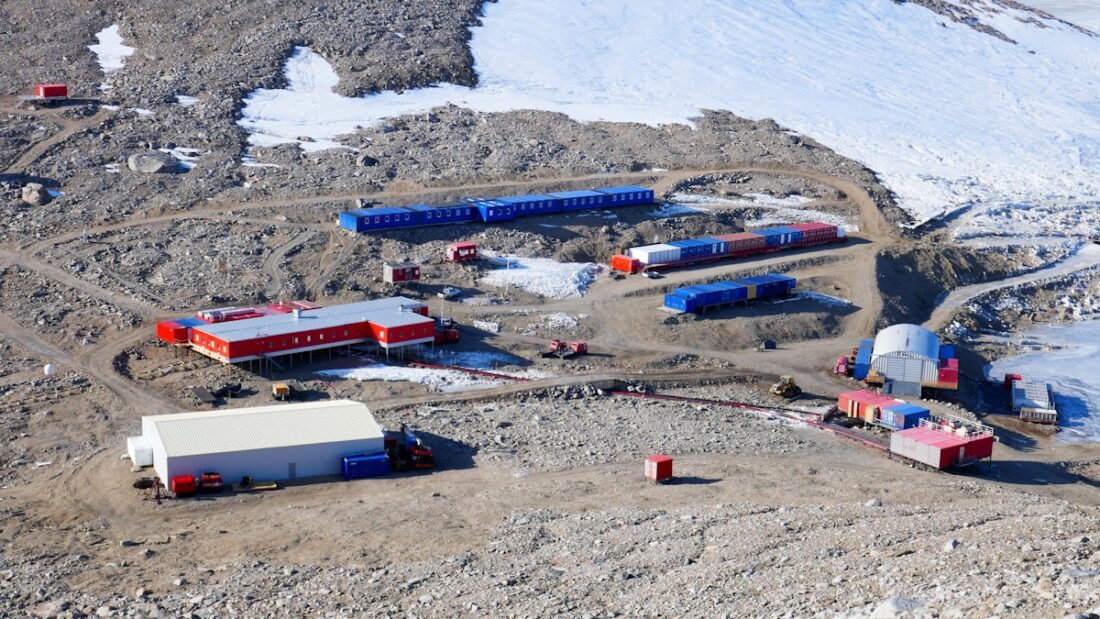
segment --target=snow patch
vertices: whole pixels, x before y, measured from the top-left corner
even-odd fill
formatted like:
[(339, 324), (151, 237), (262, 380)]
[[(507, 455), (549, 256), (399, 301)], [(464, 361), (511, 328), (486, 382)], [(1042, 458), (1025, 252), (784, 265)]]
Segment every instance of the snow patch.
[(667, 202), (662, 204), (657, 208), (652, 210), (647, 213), (648, 217), (661, 218), (674, 217), (709, 212), (710, 209), (702, 208), (685, 204)]
[(104, 74), (108, 74), (123, 68), (125, 59), (135, 53), (135, 48), (126, 46), (123, 39), (119, 33), (119, 27), (117, 24), (106, 27), (95, 35), (99, 43), (86, 47), (95, 54)]
[(199, 99), (197, 97), (179, 94), (175, 95), (177, 103), (180, 107), (188, 107), (193, 105), (198, 102)]
[[(460, 371), (392, 366), (379, 363), (370, 363), (361, 367), (318, 371), (317, 375), (362, 381), (411, 382), (424, 385), (435, 391), (442, 392), (456, 392), (496, 387), (511, 382), (505, 379), (497, 379), (465, 373)], [(543, 378), (549, 375), (534, 371), (522, 372), (497, 372), (511, 376), (526, 378)]]
[(1100, 319), (1070, 324), (1066, 326), (1046, 326), (1021, 334), (1018, 339), (1036, 350), (1016, 356), (999, 359), (986, 366), (985, 373), (989, 380), (1000, 382), (1006, 373), (1018, 373), (1026, 378), (1050, 383), (1053, 387), (1062, 431), (1057, 435), (1059, 440), (1067, 442), (1100, 441), (1100, 384), (1096, 381), (1100, 368)]
[(590, 263), (561, 263), (545, 258), (489, 257), (489, 263), (496, 269), (483, 276), (480, 283), (500, 288), (516, 287), (545, 298), (561, 299), (582, 297), (595, 279), (600, 270), (600, 266)]
[(759, 208), (766, 209), (768, 213), (750, 221), (745, 222), (747, 226), (758, 227), (799, 222), (819, 222), (835, 225), (847, 232), (857, 232), (860, 228), (850, 218), (817, 210), (797, 208), (798, 206), (812, 202), (814, 199), (796, 194), (781, 198), (765, 194), (746, 194), (742, 200), (735, 200), (699, 195), (678, 193), (673, 196), (674, 200), (684, 203), (706, 204), (715, 207), (742, 208)]
[(180, 167), (188, 171), (195, 167), (199, 160), (199, 153), (202, 152), (198, 149), (180, 147), (176, 147), (171, 149), (165, 148), (159, 149), (160, 152), (169, 154), (179, 161)]

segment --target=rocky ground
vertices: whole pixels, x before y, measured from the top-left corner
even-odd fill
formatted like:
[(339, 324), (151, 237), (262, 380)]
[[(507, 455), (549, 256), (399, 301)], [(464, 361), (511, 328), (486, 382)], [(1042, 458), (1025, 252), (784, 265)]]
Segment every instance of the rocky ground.
[[(1067, 250), (958, 248), (942, 230), (903, 231), (888, 225), (906, 221), (872, 171), (772, 122), (706, 110), (692, 126), (586, 123), (535, 110), (483, 115), (453, 106), (389, 120), (341, 139), (351, 148), (308, 153), (295, 146), (250, 147), (236, 121), (244, 97), (255, 88), (283, 86), (281, 65), (294, 45), (309, 45), (335, 67), (343, 94), (476, 81), (465, 40), (481, 4), (475, 0), (343, 1), (296, 5), (255, 1), (129, 5), (12, 0), (0, 6), (0, 77), (0, 271), (0, 616), (560, 616), (1015, 617), (1100, 615), (1095, 489), (1100, 479), (1093, 450), (1056, 451), (1039, 438), (1030, 452), (998, 446), (997, 463), (974, 477), (928, 473), (872, 454), (788, 419), (724, 407), (613, 397), (586, 382), (618, 379), (674, 394), (784, 406), (765, 391), (778, 374), (795, 373), (809, 393), (798, 405), (818, 409), (852, 383), (828, 375), (829, 362), (882, 323), (925, 320), (947, 290), (1035, 270)], [(130, 486), (138, 476), (118, 456), (144, 413), (200, 409), (189, 389), (241, 381), (245, 392), (232, 406), (269, 403), (270, 377), (213, 363), (154, 343), (153, 323), (213, 306), (310, 297), (325, 305), (399, 293), (424, 300), (462, 323), (463, 340), (452, 352), (513, 355), (500, 370), (540, 372), (537, 385), (509, 382), (448, 394), (415, 383), (342, 380), (315, 374), (365, 363), (364, 356), (325, 358), (283, 374), (304, 381), (313, 398), (346, 397), (368, 402), (385, 424), (413, 423), (440, 455), (438, 471), (379, 480), (292, 485), (274, 493), (155, 503)], [(737, 231), (775, 210), (745, 202), (755, 195), (811, 200), (797, 207), (859, 228), (846, 245), (616, 281), (601, 271), (585, 297), (557, 300), (482, 283), (491, 266), (440, 264), (444, 245), (460, 238), (501, 254), (598, 264), (629, 245)], [(335, 228), (335, 214), (358, 205), (453, 201), (464, 197), (573, 189), (614, 182), (652, 185), (662, 197), (686, 195), (709, 210), (660, 218), (652, 206), (531, 219), (496, 226), (465, 225), (354, 235)], [(1096, 278), (1091, 273), (1018, 291), (979, 298), (954, 321), (974, 333), (1072, 317), (1066, 307), (1096, 308)], [(792, 273), (812, 296), (721, 310), (698, 318), (660, 312), (660, 296), (676, 287), (766, 272)], [(121, 70), (105, 76), (85, 47), (111, 23), (136, 50)], [(80, 100), (52, 109), (18, 104), (16, 96), (43, 80), (67, 82)], [(676, 455), (678, 483), (657, 487), (641, 481), (640, 459), (655, 450)], [(422, 262), (422, 284), (400, 291), (379, 281), (384, 260)], [(533, 354), (555, 336), (592, 342), (592, 353), (571, 363)], [(924, 0), (918, 4), (965, 23), (969, 10)], [(463, 301), (444, 305), (434, 295), (446, 285), (463, 289)], [(777, 352), (753, 351), (765, 337), (781, 341)], [(970, 370), (985, 359), (980, 347), (963, 364)], [(937, 408), (969, 416), (963, 405), (932, 403)]]

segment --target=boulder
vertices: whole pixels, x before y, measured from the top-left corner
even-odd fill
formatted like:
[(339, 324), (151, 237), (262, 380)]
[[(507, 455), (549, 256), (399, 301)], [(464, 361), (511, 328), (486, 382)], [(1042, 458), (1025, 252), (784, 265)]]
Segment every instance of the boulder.
[(21, 195), (22, 201), (31, 206), (41, 206), (50, 202), (53, 198), (41, 183), (28, 183), (23, 186)]
[(129, 169), (133, 171), (147, 174), (164, 173), (174, 173), (180, 170), (179, 163), (175, 158), (168, 154), (156, 152), (131, 154), (127, 161)]

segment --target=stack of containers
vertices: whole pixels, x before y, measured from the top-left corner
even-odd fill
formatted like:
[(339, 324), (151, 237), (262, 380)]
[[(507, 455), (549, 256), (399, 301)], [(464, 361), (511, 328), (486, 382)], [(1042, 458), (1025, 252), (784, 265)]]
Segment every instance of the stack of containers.
[(802, 236), (799, 242), (806, 244), (815, 244), (829, 242), (843, 237), (843, 230), (841, 230), (835, 225), (817, 222), (812, 223), (803, 223), (793, 224), (786, 227), (801, 232)]
[(893, 430), (901, 430), (919, 426), (920, 419), (930, 419), (930, 411), (922, 406), (910, 403), (901, 402), (894, 405), (883, 408), (880, 414), (879, 424)]
[(871, 359), (874, 343), (874, 339), (861, 339), (856, 355), (853, 373), (853, 377), (859, 380), (865, 380), (869, 372)]
[(708, 308), (736, 302), (784, 295), (792, 291), (796, 284), (796, 279), (787, 275), (771, 274), (729, 282), (721, 282), (680, 288), (665, 296), (665, 306), (671, 309), (686, 312), (700, 312)]
[(796, 279), (790, 276), (775, 274), (768, 274), (761, 276), (746, 278), (736, 281), (748, 288), (747, 299), (760, 299), (786, 295), (794, 291)]
[(776, 247), (780, 247), (801, 242), (802, 238), (802, 232), (786, 227), (775, 227), (756, 230), (755, 233), (765, 237), (765, 246), (771, 248)]
[(860, 390), (842, 393), (838, 398), (838, 409), (850, 418), (858, 418), (870, 424), (879, 422), (882, 416), (883, 409), (904, 404), (903, 401), (868, 390)]
[(938, 383), (957, 386), (959, 375), (958, 359), (956, 357), (955, 346), (947, 344), (941, 346), (939, 352)]
[(748, 252), (749, 253), (761, 250), (765, 247), (765, 237), (752, 232), (742, 232), (733, 234), (721, 235), (713, 237), (727, 243), (727, 250), (730, 255), (736, 255)]
[(560, 211), (560, 200), (547, 195), (533, 194), (529, 195), (512, 196), (499, 198), (496, 201), (503, 204), (512, 206), (514, 213), (518, 216), (528, 216), (545, 214)]
[(639, 260), (643, 265), (651, 265), (668, 263), (680, 260), (681, 256), (681, 252), (680, 248), (669, 244), (655, 244), (646, 246), (632, 248), (628, 250), (628, 255)]
[(680, 248), (680, 260), (704, 259), (708, 257), (725, 254), (728, 249), (728, 243), (715, 238), (706, 237), (705, 238), (677, 241), (670, 242), (669, 245)]

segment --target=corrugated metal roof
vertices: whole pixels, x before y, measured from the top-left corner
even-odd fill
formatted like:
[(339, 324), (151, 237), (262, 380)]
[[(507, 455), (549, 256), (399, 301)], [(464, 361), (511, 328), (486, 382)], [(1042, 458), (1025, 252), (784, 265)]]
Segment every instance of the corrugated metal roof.
[(382, 430), (365, 404), (348, 400), (327, 401), (205, 412), (184, 413), (144, 417), (143, 422), (152, 422), (155, 426), (165, 451), (169, 457), (178, 457), (360, 440), (383, 437)]
[(338, 327), (351, 323), (380, 318), (379, 314), (386, 315), (398, 314), (404, 305), (419, 307), (423, 303), (401, 296), (327, 307), (302, 312), (298, 319), (292, 314), (280, 314), (232, 322), (227, 322), (196, 327), (195, 330), (227, 342), (250, 340), (265, 336), (285, 335), (308, 330)]
[(882, 355), (901, 352), (911, 353), (934, 361), (938, 360), (939, 344), (938, 337), (930, 331), (920, 326), (911, 324), (899, 324), (888, 327), (879, 332), (874, 341), (872, 352), (872, 360)]
[(1014, 409), (1027, 408), (1050, 410), (1054, 408), (1050, 395), (1050, 388), (1047, 383), (1027, 380), (1022, 381), (1014, 380), (1012, 384), (1012, 400)]
[(370, 322), (384, 328), (391, 328), (410, 325), (427, 324), (434, 324), (434, 319), (416, 313), (408, 312), (403, 313), (381, 314), (377, 314), (369, 317)]

